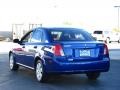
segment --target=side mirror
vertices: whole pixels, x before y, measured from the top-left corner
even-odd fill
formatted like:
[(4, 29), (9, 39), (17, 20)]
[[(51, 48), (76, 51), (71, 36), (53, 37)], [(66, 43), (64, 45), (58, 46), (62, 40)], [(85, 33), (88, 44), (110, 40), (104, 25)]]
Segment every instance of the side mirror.
[(19, 39), (14, 39), (13, 42), (16, 43), (20, 43)]

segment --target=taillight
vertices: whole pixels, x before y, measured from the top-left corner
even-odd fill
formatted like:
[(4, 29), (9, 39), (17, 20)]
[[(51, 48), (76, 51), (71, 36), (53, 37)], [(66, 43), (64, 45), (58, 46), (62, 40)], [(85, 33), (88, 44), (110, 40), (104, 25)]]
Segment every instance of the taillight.
[(55, 44), (57, 45), (53, 46), (53, 50), (52, 48), (54, 54), (57, 56), (64, 56), (64, 53), (61, 45), (59, 44)]
[(106, 44), (104, 44), (104, 55), (109, 54), (109, 52), (108, 48)]

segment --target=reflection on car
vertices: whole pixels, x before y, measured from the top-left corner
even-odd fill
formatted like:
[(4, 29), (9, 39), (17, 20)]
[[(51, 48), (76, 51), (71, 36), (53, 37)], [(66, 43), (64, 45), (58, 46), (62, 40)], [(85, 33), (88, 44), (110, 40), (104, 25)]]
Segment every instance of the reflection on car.
[(9, 59), (10, 69), (13, 71), (18, 70), (19, 66), (21, 66), (34, 70), (35, 72), (36, 77), (37, 81), (41, 82), (45, 82), (50, 74), (79, 74), (83, 73), (87, 75), (88, 79), (97, 79), (100, 75), (101, 72), (106, 72), (109, 70), (110, 62), (109, 54), (108, 50), (107, 45), (101, 42), (96, 41), (89, 33), (84, 30), (75, 28), (59, 28), (55, 27), (57, 28), (36, 28), (30, 31), (19, 40), (17, 39), (13, 39), (14, 43), (17, 43), (21, 46), (13, 48), (9, 53)]

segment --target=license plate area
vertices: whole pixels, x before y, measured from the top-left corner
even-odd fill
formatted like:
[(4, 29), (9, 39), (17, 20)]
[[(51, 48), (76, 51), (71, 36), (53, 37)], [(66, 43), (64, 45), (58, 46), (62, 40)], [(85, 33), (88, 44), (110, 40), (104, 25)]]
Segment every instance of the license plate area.
[(90, 57), (91, 53), (90, 55), (90, 50), (88, 49), (82, 49), (84, 50), (80, 50), (80, 56), (83, 57)]

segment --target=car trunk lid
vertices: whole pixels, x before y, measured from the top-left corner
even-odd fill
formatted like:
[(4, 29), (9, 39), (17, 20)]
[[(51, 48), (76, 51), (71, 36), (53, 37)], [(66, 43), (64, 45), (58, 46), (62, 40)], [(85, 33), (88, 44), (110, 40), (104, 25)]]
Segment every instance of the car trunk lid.
[(80, 59), (82, 60), (87, 59), (85, 60), (89, 59), (94, 60), (98, 59), (102, 59), (104, 54), (104, 44), (102, 43), (88, 42), (75, 42), (77, 43), (69, 42), (65, 42), (61, 44), (63, 49), (63, 51), (65, 56), (70, 59), (70, 58), (73, 59)]

